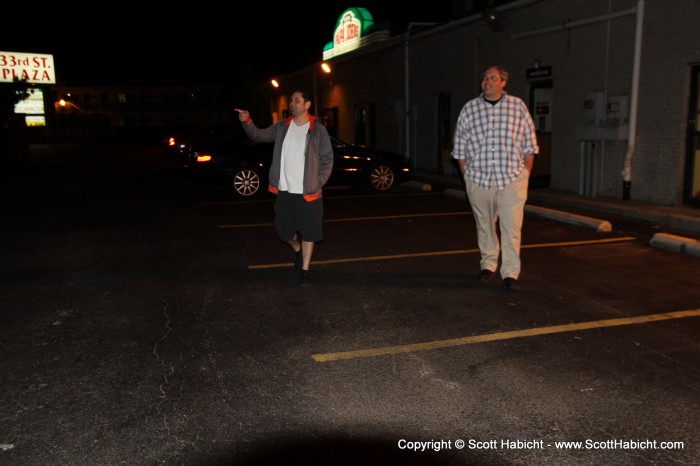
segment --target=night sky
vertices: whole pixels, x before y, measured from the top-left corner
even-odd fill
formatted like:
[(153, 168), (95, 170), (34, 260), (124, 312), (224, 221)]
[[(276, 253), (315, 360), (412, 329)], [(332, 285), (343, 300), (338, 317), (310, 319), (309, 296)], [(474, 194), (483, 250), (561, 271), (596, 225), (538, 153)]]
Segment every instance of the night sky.
[(215, 2), (201, 0), (179, 4), (173, 3), (165, 9), (158, 9), (149, 2), (125, 2), (110, 4), (86, 4), (73, 8), (65, 2), (43, 7), (35, 6), (7, 16), (3, 23), (11, 26), (0, 29), (0, 51), (53, 54), (59, 81), (69, 86), (92, 85), (224, 84), (244, 70), (265, 79), (269, 76), (294, 70), (321, 60), (324, 45), (331, 40), (335, 21), (346, 8), (356, 6), (367, 8), (376, 22), (388, 20), (394, 33), (403, 32), (408, 22), (448, 22), (451, 18), (451, 0), (396, 2), (371, 0), (358, 4), (340, 1), (254, 2)]

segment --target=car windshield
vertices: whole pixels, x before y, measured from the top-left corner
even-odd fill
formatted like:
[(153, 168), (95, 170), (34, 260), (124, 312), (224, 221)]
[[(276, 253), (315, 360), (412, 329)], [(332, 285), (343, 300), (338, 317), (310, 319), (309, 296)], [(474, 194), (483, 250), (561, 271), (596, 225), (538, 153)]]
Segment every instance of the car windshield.
[(344, 142), (335, 137), (331, 136), (330, 137), (331, 141), (334, 146), (349, 146), (350, 144)]

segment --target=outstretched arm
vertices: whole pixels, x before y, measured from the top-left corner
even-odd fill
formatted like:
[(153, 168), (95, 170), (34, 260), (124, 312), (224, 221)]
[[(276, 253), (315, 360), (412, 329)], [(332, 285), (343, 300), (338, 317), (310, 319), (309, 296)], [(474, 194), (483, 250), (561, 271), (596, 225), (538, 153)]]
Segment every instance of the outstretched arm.
[(250, 117), (250, 113), (246, 110), (235, 108), (234, 109), (239, 115), (239, 119), (248, 138), (255, 142), (275, 142), (277, 130), (277, 125), (273, 124), (265, 128), (259, 128), (255, 125)]

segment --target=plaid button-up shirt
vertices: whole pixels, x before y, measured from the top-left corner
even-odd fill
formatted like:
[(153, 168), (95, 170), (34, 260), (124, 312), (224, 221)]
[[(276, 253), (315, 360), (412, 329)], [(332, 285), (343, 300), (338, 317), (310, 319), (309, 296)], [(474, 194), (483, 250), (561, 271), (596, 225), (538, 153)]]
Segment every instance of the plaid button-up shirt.
[(535, 126), (526, 105), (520, 98), (508, 95), (504, 92), (503, 96), (495, 105), (485, 101), (482, 95), (466, 103), (460, 113), (455, 130), (452, 157), (456, 159), (465, 159), (465, 174), (479, 186), (486, 189), (495, 186), (500, 190), (516, 179), (524, 167), (524, 156), (531, 154), (537, 154), (539, 149), (537, 143)]

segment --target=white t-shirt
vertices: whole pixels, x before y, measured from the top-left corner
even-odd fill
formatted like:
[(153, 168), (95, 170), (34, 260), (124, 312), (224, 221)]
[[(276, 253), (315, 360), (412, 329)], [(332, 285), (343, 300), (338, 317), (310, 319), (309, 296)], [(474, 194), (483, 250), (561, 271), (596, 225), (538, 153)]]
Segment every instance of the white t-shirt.
[(279, 190), (297, 194), (303, 194), (303, 185), (304, 171), (306, 136), (309, 129), (309, 121), (298, 127), (294, 121), (292, 121), (287, 132), (283, 143), (281, 157), (281, 166), (279, 186)]

